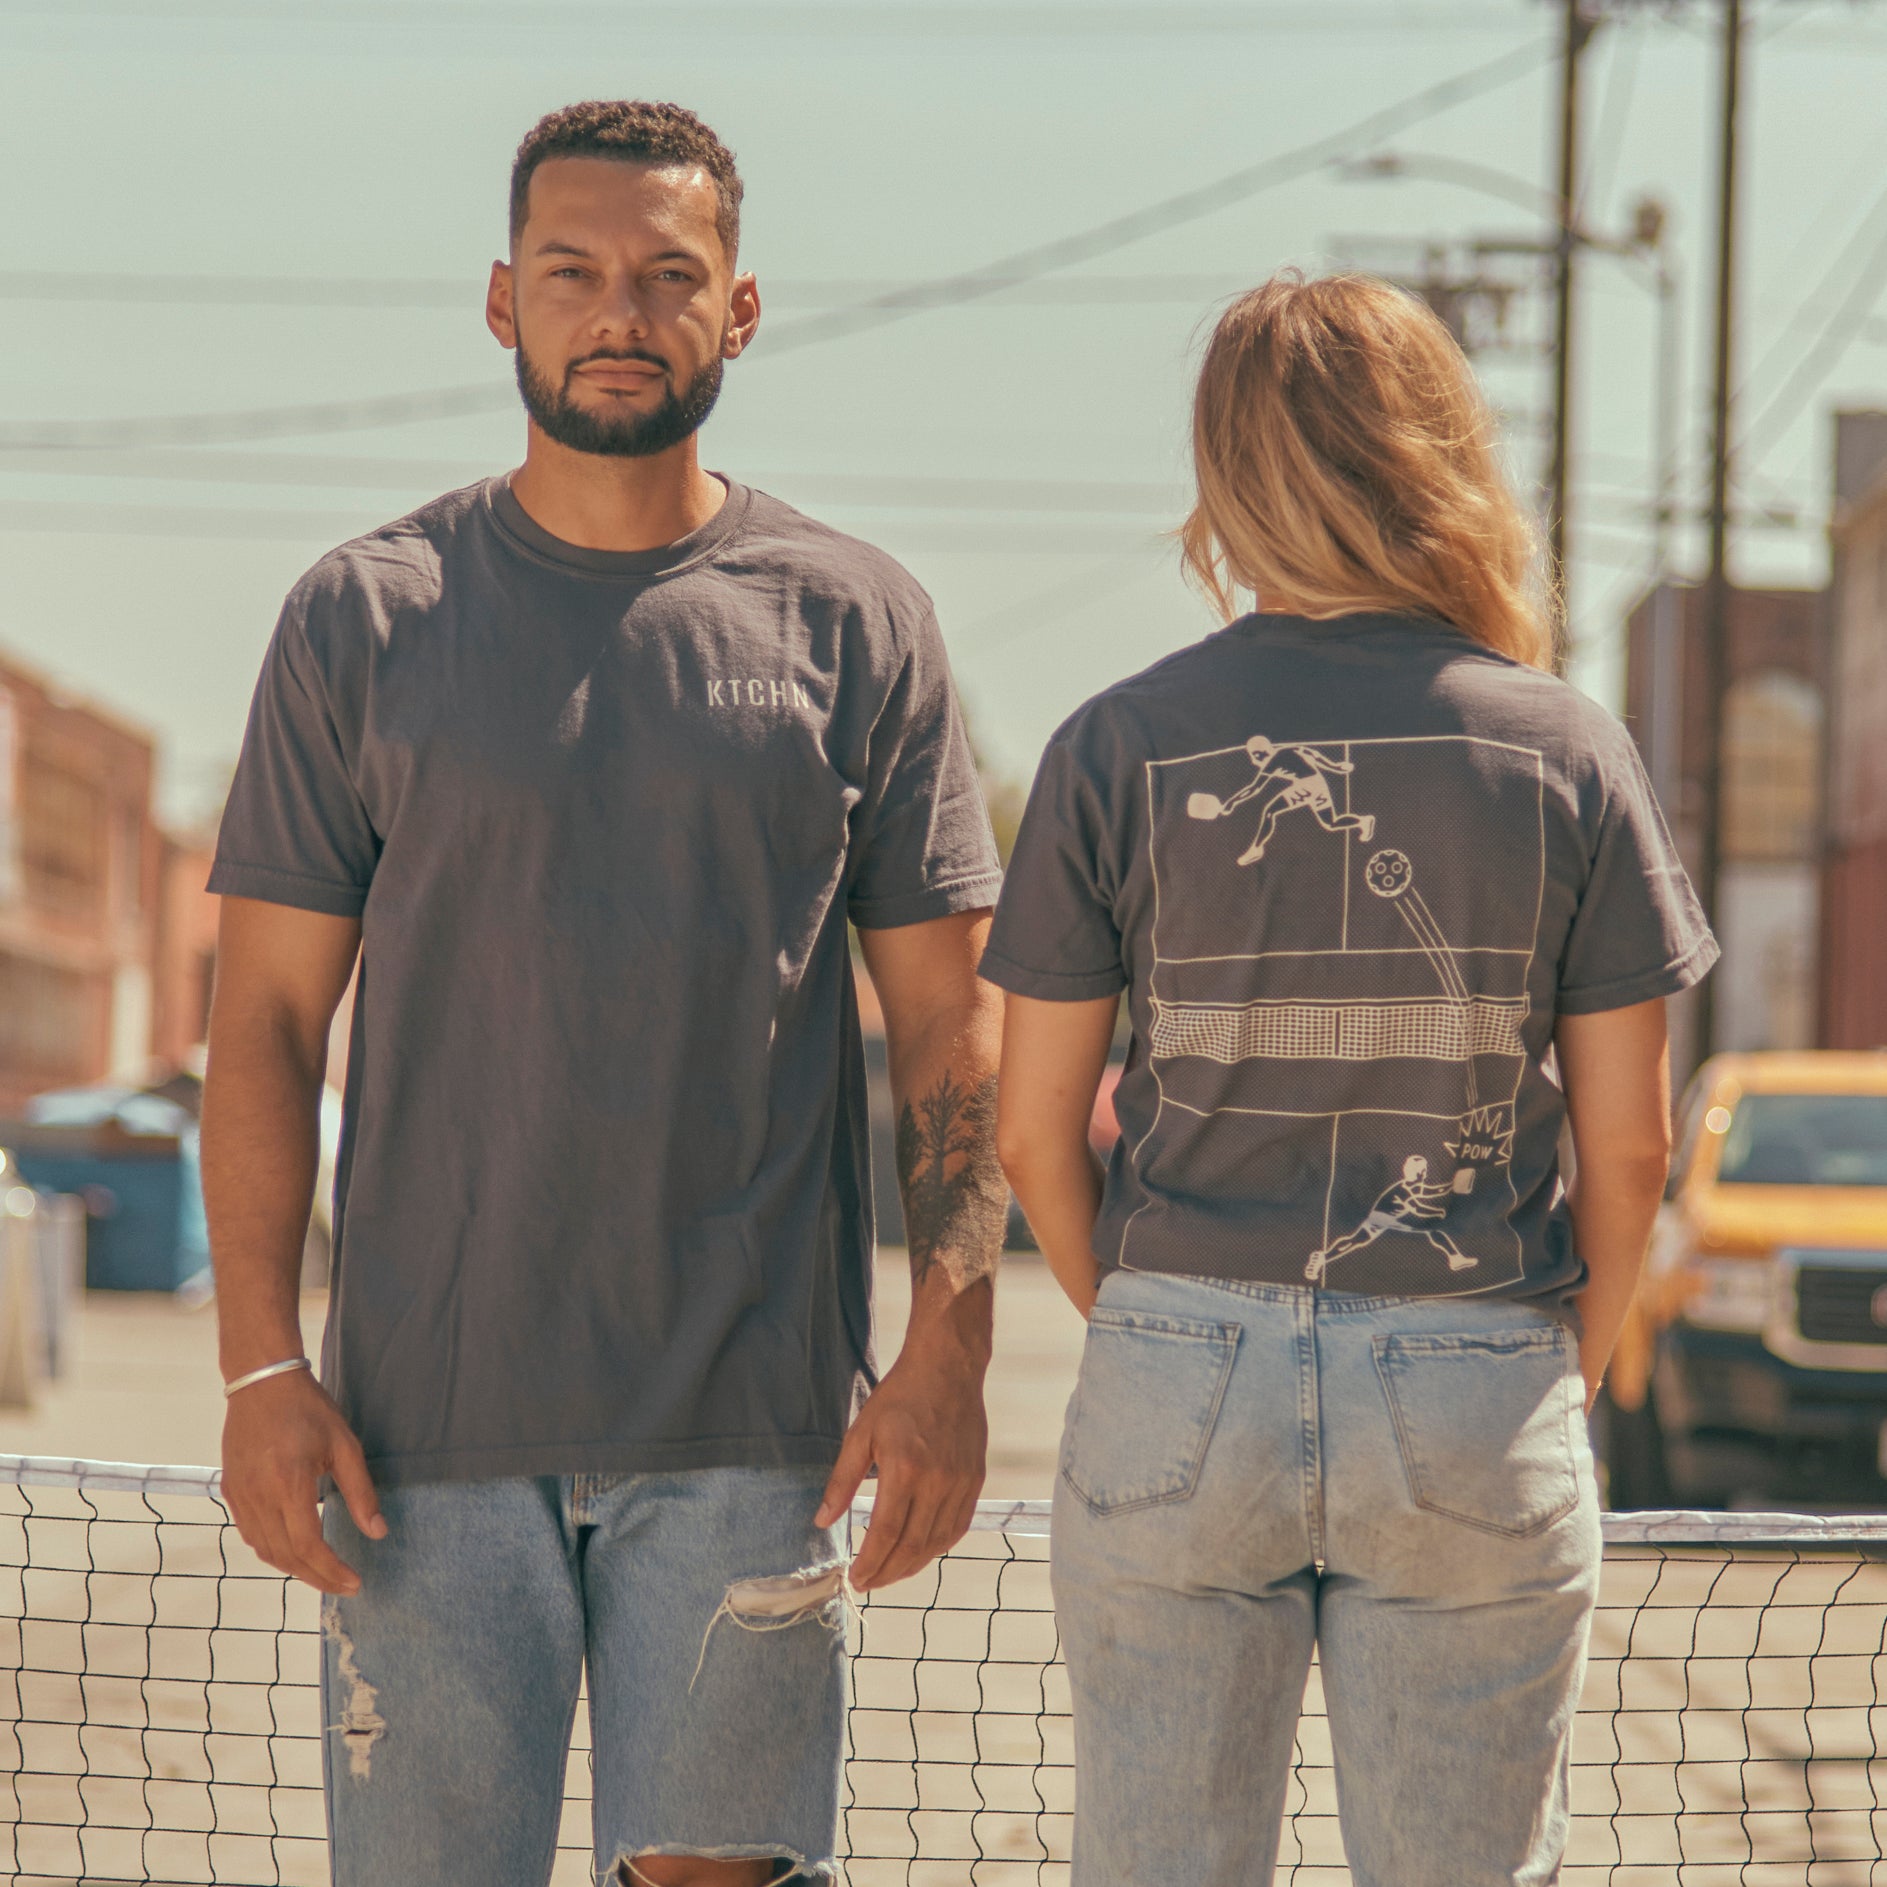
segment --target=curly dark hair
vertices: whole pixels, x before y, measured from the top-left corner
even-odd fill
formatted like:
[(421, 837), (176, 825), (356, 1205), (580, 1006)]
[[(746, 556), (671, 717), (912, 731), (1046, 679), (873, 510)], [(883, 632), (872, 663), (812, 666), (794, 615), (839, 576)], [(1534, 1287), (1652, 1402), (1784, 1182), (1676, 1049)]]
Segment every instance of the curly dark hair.
[(706, 170), (715, 184), (718, 199), (717, 228), (730, 262), (737, 254), (743, 186), (732, 153), (700, 118), (681, 106), (664, 102), (591, 100), (571, 105), (546, 115), (524, 136), (513, 163), (510, 186), (510, 232), (514, 244), (526, 221), (530, 180), (538, 164), (551, 157), (594, 156), (650, 165), (694, 165)]

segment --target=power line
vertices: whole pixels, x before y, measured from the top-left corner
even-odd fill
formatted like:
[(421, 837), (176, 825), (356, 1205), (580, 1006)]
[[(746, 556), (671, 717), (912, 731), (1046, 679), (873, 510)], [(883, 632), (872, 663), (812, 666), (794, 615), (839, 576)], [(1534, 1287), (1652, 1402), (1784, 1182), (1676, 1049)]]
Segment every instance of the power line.
[[(331, 545), (374, 530), (388, 520), (365, 507), (347, 511), (214, 505), (160, 505), (0, 499), (0, 531), (230, 540), (257, 539)], [(980, 556), (1096, 554), (1138, 542), (1153, 550), (1166, 540), (1158, 530), (1125, 528), (1120, 520), (1002, 516), (903, 520), (882, 530), (881, 537), (899, 547)]]
[(952, 651), (969, 652), (996, 630), (1008, 631), (1002, 646), (1007, 649), (1065, 618), (1079, 607), (1118, 590), (1121, 582), (1137, 570), (1145, 574), (1145, 557), (1138, 554), (1132, 557), (1116, 557), (1080, 567), (1076, 572), (972, 621), (961, 630), (944, 632)]
[[(801, 39), (816, 35), (867, 39), (1033, 37), (1247, 37), (1255, 33), (1462, 30), (1509, 30), (1513, 13), (1506, 7), (1391, 5), (1340, 8), (1306, 3), (1237, 6), (1225, 4), (1044, 4), (1013, 0), (1005, 4), (778, 4), (664, 5), (635, 0), (632, 17), (638, 34), (673, 34), (695, 39), (762, 36)], [(487, 29), (553, 32), (623, 26), (631, 6), (580, 0), (497, 0), (496, 4), (403, 0), (14, 0), (0, 9), (0, 21), (51, 17), (63, 24), (76, 19), (144, 20), (170, 28), (190, 21), (272, 26)]]
[(1858, 223), (1777, 334), (1739, 388), (1739, 397), (1746, 398), (1780, 361), (1801, 359), (1797, 339), (1815, 324), (1842, 276), (1849, 273), (1855, 257), (1860, 254), (1887, 212), (1887, 191), (1883, 191), (1866, 209)]
[[(889, 326), (925, 312), (976, 302), (1233, 206), (1266, 189), (1312, 175), (1337, 159), (1515, 79), (1543, 62), (1548, 42), (1535, 41), (1374, 112), (1338, 132), (1065, 237), (1025, 248), (985, 265), (910, 285), (822, 315), (809, 316), (760, 337), (755, 354), (762, 359)], [(242, 412), (0, 427), (0, 450), (85, 449), (124, 444), (209, 444), (374, 428), (471, 415), (510, 407), (513, 391), (483, 383), (411, 394)]]
[(1798, 416), (1804, 402), (1830, 371), (1859, 329), (1869, 318), (1887, 280), (1887, 197), (1885, 193), (1869, 223), (1880, 222), (1873, 246), (1848, 291), (1791, 374), (1748, 427), (1740, 445), (1745, 452), (1759, 451)]
[[(490, 464), (469, 461), (292, 453), (252, 453), (173, 448), (146, 451), (0, 454), (0, 472), (25, 469), (41, 475), (184, 481), (241, 486), (264, 484), (357, 490), (452, 489), (491, 475)], [(1174, 515), (1187, 503), (1183, 486), (1145, 481), (810, 473), (779, 473), (771, 482), (807, 500), (859, 508), (1018, 511), (1067, 514)]]
[[(84, 303), (101, 302), (183, 306), (462, 309), (481, 303), (485, 284), (480, 278), (342, 278), (0, 269), (0, 300)], [(1251, 285), (1249, 276), (1143, 273), (1039, 280), (1006, 290), (1003, 302), (1015, 306), (1190, 305), (1229, 296)], [(766, 305), (823, 308), (878, 298), (914, 286), (909, 280), (774, 278), (761, 275), (761, 293)]]

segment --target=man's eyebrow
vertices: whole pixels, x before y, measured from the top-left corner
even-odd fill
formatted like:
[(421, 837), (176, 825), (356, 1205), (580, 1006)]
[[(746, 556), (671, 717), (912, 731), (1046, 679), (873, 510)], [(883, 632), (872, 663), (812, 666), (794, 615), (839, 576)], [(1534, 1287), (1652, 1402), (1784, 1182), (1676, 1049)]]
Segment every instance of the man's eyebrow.
[[(534, 253), (538, 255), (565, 255), (589, 260), (593, 253), (580, 245), (556, 239), (548, 239), (535, 246)], [(656, 263), (680, 260), (699, 266), (704, 266), (704, 257), (700, 252), (688, 247), (676, 246), (659, 252), (648, 260)]]

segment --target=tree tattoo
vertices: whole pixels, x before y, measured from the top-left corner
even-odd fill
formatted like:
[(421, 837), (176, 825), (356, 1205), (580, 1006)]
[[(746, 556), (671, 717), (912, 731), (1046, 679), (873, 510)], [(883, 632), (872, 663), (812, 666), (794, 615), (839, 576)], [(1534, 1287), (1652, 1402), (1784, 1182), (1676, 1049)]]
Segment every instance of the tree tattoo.
[(972, 1089), (947, 1072), (928, 1093), (904, 1104), (896, 1127), (895, 1154), (904, 1206), (913, 1282), (920, 1282), (937, 1262), (959, 1289), (994, 1271), (999, 1260), (1007, 1210), (1007, 1191), (995, 1154), (996, 1079), (993, 1074)]

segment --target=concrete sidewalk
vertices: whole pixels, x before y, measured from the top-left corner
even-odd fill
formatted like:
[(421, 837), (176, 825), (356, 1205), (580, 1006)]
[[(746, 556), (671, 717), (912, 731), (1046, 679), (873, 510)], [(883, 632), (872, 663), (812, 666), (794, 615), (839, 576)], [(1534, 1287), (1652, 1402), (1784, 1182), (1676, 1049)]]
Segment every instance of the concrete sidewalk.
[[(83, 1301), (76, 1364), (61, 1381), (46, 1386), (34, 1411), (0, 1410), (0, 1453), (173, 1464), (213, 1464), (218, 1460), (224, 1406), (216, 1364), (216, 1330), (213, 1306), (186, 1308), (168, 1296), (93, 1292)], [(1037, 1257), (1018, 1255), (1009, 1258), (999, 1285), (996, 1356), (989, 1387), (991, 1441), (988, 1495), (1014, 1498), (1048, 1495), (1052, 1488), (1062, 1414), (1078, 1366), (1083, 1326)], [(903, 1250), (888, 1247), (879, 1254), (877, 1282), (881, 1358), (895, 1357), (909, 1308), (908, 1268)], [(304, 1297), (301, 1318), (310, 1354), (317, 1353), (326, 1312), (325, 1293)]]

